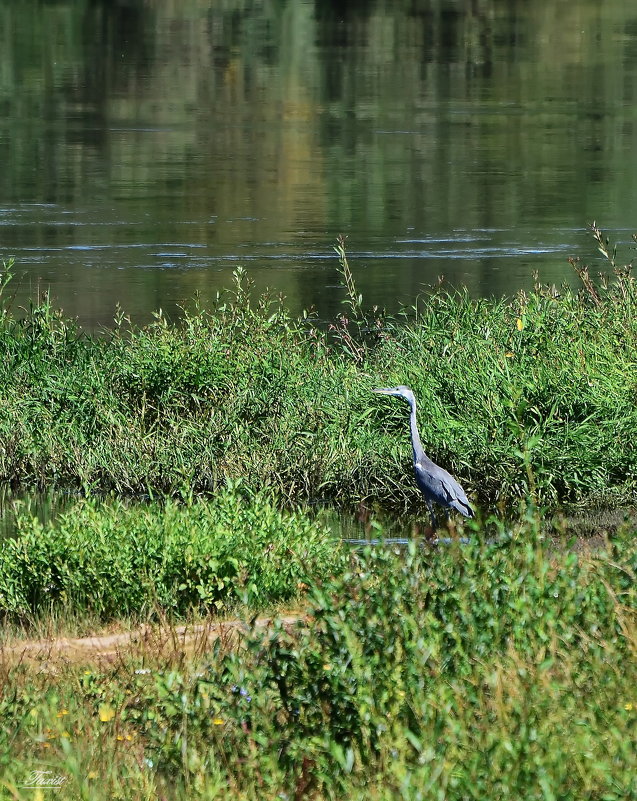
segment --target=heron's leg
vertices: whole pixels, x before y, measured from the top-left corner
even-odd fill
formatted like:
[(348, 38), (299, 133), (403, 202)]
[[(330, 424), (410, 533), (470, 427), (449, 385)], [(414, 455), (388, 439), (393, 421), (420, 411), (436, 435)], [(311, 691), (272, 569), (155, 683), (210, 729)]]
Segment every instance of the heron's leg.
[(437, 526), (437, 522), (435, 514), (433, 509), (433, 505), (431, 500), (427, 499), (427, 504), (430, 514), (431, 520), (431, 524), (433, 529), (436, 530)]

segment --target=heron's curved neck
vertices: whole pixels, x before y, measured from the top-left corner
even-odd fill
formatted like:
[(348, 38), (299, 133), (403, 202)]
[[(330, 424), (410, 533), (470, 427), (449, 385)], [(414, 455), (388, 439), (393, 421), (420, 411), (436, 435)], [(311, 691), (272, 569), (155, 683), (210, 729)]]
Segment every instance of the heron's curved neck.
[(414, 457), (414, 461), (417, 461), (421, 455), (425, 455), (421, 442), (417, 425), (416, 412), (416, 403), (414, 399), (410, 404), (411, 411), (410, 418), (411, 439)]

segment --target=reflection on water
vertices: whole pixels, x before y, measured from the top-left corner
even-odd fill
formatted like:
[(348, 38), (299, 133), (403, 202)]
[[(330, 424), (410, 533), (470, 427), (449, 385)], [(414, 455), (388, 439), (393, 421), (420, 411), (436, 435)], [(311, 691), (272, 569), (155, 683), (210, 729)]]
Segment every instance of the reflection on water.
[(17, 306), (48, 286), (59, 303), (88, 327), (110, 323), (117, 301), (140, 322), (160, 307), (172, 314), (198, 290), (204, 298), (229, 285), (232, 269), (243, 263), (259, 286), (285, 292), (294, 311), (316, 305), (321, 316), (332, 316), (338, 304), (331, 245), (337, 233), (347, 233), (359, 284), (368, 301), (395, 309), (442, 273), (476, 294), (501, 294), (530, 284), (533, 269), (549, 282), (567, 277), (566, 256), (595, 253), (582, 227), (593, 218), (614, 229), (613, 238), (628, 239), (636, 220), (635, 99), (637, 92), (637, 8), (621, 0), (544, 3), (512, 0), (377, 2), (341, 4), (299, 0), (253, 4), (245, 0), (161, 2), (0, 0), (0, 162), (0, 258), (17, 258)]
[(465, 536), (450, 536), (451, 532), (443, 527), (437, 532), (432, 531), (427, 517), (428, 511), (424, 511), (425, 516), (398, 514), (394, 512), (377, 510), (373, 513), (363, 507), (355, 514), (328, 507), (308, 508), (310, 515), (315, 515), (332, 530), (333, 534), (355, 549), (381, 545), (400, 549), (412, 542), (431, 547), (440, 545), (467, 544), (470, 540)]
[(0, 485), (0, 542), (7, 537), (14, 536), (16, 532), (16, 519), (18, 515), (25, 515), (38, 520), (44, 524), (53, 519), (77, 500), (78, 495), (52, 490), (45, 491), (31, 490), (12, 491), (5, 485)]

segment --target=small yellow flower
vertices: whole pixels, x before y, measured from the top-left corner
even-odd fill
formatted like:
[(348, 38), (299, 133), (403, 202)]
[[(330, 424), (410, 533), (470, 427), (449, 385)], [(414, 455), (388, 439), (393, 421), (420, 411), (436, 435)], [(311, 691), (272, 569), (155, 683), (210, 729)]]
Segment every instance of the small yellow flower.
[(214, 718), (213, 721), (213, 725), (223, 725), (225, 721), (223, 719), (219, 718)]
[(516, 322), (516, 324), (518, 331), (522, 331), (524, 327), (524, 324), (521, 318), (518, 318)]
[(123, 741), (124, 740), (124, 736), (122, 735), (117, 735), (116, 739), (119, 741)]
[(59, 718), (69, 714), (68, 710), (64, 709), (59, 712), (58, 712), (56, 716)]
[(324, 664), (323, 666), (323, 670), (326, 671), (331, 671), (332, 667), (330, 664)]
[(110, 704), (106, 703), (100, 705), (99, 710), (99, 718), (101, 722), (110, 722), (115, 716), (115, 710)]
[(95, 771), (89, 771), (87, 775), (87, 778), (90, 779), (94, 779), (98, 777), (98, 773)]
[(509, 351), (505, 353), (505, 357), (508, 358), (513, 358), (515, 354), (513, 352)]
[(65, 731), (63, 731), (60, 736), (65, 738), (70, 739), (71, 734), (70, 736), (69, 732)]
[(631, 702), (624, 704), (624, 709), (627, 711), (632, 711), (633, 709), (633, 703), (629, 703)]

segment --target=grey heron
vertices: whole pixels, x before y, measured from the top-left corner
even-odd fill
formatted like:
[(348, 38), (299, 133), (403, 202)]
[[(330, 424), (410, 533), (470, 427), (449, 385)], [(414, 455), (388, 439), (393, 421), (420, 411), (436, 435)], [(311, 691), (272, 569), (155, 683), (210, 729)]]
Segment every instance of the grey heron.
[(414, 466), (416, 481), (426, 501), (431, 517), (432, 528), (436, 529), (437, 523), (433, 508), (433, 501), (448, 509), (452, 509), (459, 512), (466, 517), (473, 517), (474, 513), (470, 505), (465, 492), (458, 482), (444, 469), (434, 463), (426, 454), (422, 446), (418, 430), (416, 416), (416, 401), (413, 391), (408, 387), (403, 385), (392, 388), (379, 388), (372, 391), (381, 394), (394, 396), (402, 398), (408, 402), (411, 409), (410, 424)]

